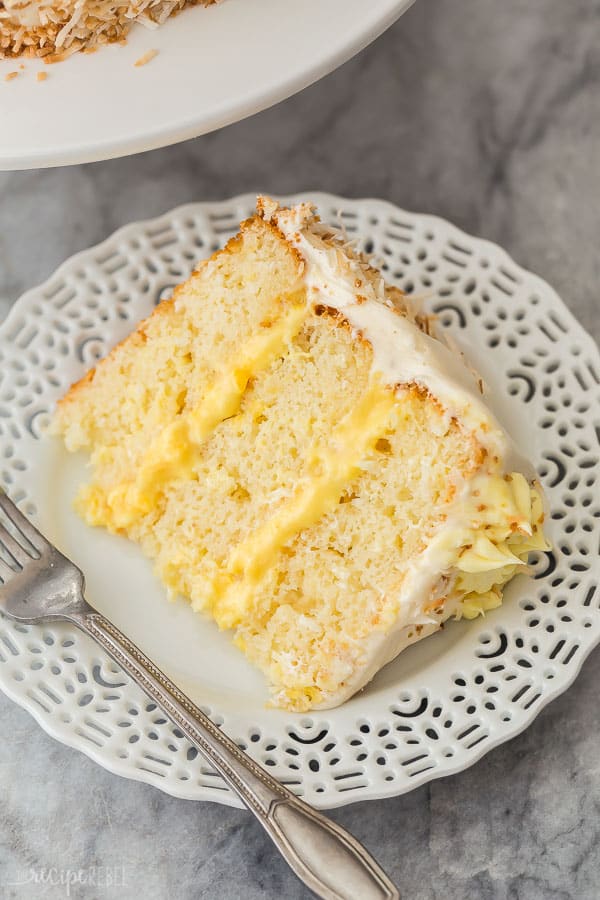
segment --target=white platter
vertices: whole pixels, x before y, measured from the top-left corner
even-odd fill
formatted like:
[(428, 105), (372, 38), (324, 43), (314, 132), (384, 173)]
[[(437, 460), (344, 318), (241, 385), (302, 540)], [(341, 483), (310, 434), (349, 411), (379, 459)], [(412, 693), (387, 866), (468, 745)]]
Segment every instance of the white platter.
[[(403, 653), (362, 693), (338, 709), (303, 716), (265, 708), (267, 693), (262, 679), (215, 628), (182, 603), (170, 605), (134, 545), (82, 525), (69, 508), (83, 465), (41, 434), (54, 400), (186, 275), (196, 260), (221, 245), (253, 208), (254, 196), (182, 207), (158, 219), (126, 226), (102, 244), (69, 259), (45, 284), (21, 297), (0, 329), (0, 481), (47, 533), (87, 574), (89, 599), (125, 631), (248, 751), (313, 804), (324, 807), (405, 792), (431, 779), (467, 768), (486, 751), (522, 730), (548, 701), (570, 685), (586, 655), (600, 638), (599, 540), (600, 536), (600, 493), (597, 487), (600, 425), (600, 360), (598, 350), (547, 284), (519, 268), (496, 246), (468, 236), (440, 219), (405, 212), (383, 201), (346, 199), (314, 194), (325, 220), (341, 220), (349, 234), (382, 259), (389, 280), (422, 296), (487, 379), (490, 402), (538, 467), (552, 506), (549, 530), (556, 550), (534, 561), (535, 579), (520, 577), (511, 584), (504, 606), (481, 620), (455, 623)], [(50, 734), (83, 751), (112, 772), (149, 782), (176, 796), (235, 804), (235, 799), (162, 714), (92, 642), (69, 627), (26, 627), (0, 619), (0, 688), (29, 711)]]
[[(0, 60), (0, 169), (20, 169), (80, 163), (140, 152), (185, 140), (229, 124), (261, 110), (293, 94), (339, 66), (377, 37), (412, 4), (413, 0), (313, 0), (291, 3), (278, 0), (224, 0), (215, 6), (190, 8), (152, 32), (141, 26), (133, 27), (126, 46), (109, 46), (91, 55), (76, 54), (62, 63), (48, 67), (36, 60)], [(134, 62), (152, 48), (160, 52), (150, 63), (135, 69)], [(38, 70), (45, 70), (49, 77), (42, 84), (35, 81)], [(6, 83), (5, 75), (16, 70), (20, 76)]]

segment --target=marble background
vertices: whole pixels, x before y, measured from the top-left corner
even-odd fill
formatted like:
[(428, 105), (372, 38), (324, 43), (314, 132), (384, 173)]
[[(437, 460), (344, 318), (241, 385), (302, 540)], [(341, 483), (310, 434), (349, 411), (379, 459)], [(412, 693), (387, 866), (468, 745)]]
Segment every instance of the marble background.
[[(243, 191), (287, 192), (319, 188), (352, 196), (377, 195), (414, 210), (440, 214), (467, 230), (501, 243), (517, 261), (549, 280), (588, 329), (599, 338), (598, 285), (600, 281), (600, 3), (596, 0), (421, 0), (376, 43), (325, 80), (275, 108), (222, 131), (179, 146), (135, 157), (73, 168), (0, 175), (0, 319), (22, 291), (46, 278), (65, 257), (102, 239), (125, 222), (158, 214), (183, 201), (224, 197)], [(600, 896), (600, 717), (598, 699), (600, 654), (589, 657), (574, 687), (544, 710), (526, 733), (490, 753), (471, 770), (391, 800), (358, 804), (331, 813), (375, 852), (409, 900), (594, 900)], [(113, 887), (71, 888), (71, 897), (218, 900), (308, 897), (248, 813), (206, 804), (175, 800), (149, 787), (112, 776), (76, 752), (49, 739), (24, 712), (0, 696), (0, 897), (63, 898), (65, 887), (11, 887), (22, 869), (108, 867), (120, 883)]]

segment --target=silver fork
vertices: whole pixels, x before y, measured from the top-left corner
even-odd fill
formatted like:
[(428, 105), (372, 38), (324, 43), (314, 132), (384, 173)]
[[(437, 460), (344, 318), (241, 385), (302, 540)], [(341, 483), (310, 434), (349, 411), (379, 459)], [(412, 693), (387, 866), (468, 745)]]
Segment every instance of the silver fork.
[(70, 622), (95, 639), (169, 716), (212, 765), (258, 819), (296, 875), (319, 897), (330, 900), (399, 900), (399, 892), (368, 852), (352, 835), (296, 797), (241, 750), (124, 635), (108, 620), (88, 604), (84, 597), (85, 578), (81, 570), (50, 543), (29, 521), (0, 488), (0, 508), (15, 530), (13, 534), (0, 522), (0, 548), (4, 553), (4, 560), (0, 555), (0, 611), (11, 619), (30, 624), (61, 620)]

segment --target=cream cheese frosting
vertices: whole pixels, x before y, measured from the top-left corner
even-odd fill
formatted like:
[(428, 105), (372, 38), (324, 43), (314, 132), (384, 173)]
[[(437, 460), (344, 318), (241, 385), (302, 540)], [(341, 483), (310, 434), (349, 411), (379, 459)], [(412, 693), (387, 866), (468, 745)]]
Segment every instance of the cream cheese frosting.
[(504, 458), (510, 452), (510, 440), (482, 400), (480, 388), (472, 373), (458, 354), (454, 353), (440, 341), (423, 332), (408, 318), (398, 312), (386, 295), (385, 284), (380, 275), (375, 279), (369, 277), (360, 259), (353, 260), (325, 242), (319, 235), (319, 226), (315, 227), (312, 205), (304, 203), (283, 211), (266, 198), (259, 198), (259, 209), (263, 209), (265, 218), (275, 224), (287, 240), (297, 249), (305, 264), (304, 279), (311, 303), (326, 305), (339, 311), (372, 346), (374, 355), (373, 367), (388, 385), (416, 384), (428, 390), (442, 405), (450, 416), (463, 421), (489, 451)]

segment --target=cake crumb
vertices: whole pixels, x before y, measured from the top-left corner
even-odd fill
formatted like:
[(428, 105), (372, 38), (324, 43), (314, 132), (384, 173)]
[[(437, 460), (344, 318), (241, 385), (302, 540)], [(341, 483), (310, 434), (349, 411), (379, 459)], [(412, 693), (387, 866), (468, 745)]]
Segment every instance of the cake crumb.
[(38, 82), (41, 82), (46, 80), (48, 76), (48, 73), (44, 71), (38, 71), (36, 77)]
[(135, 67), (140, 67), (145, 65), (158, 55), (159, 50), (155, 49), (151, 49), (145, 53), (134, 63)]
[(7, 73), (5, 77), (5, 81), (10, 81), (18, 77), (19, 73), (18, 71), (12, 71), (8, 73)]

